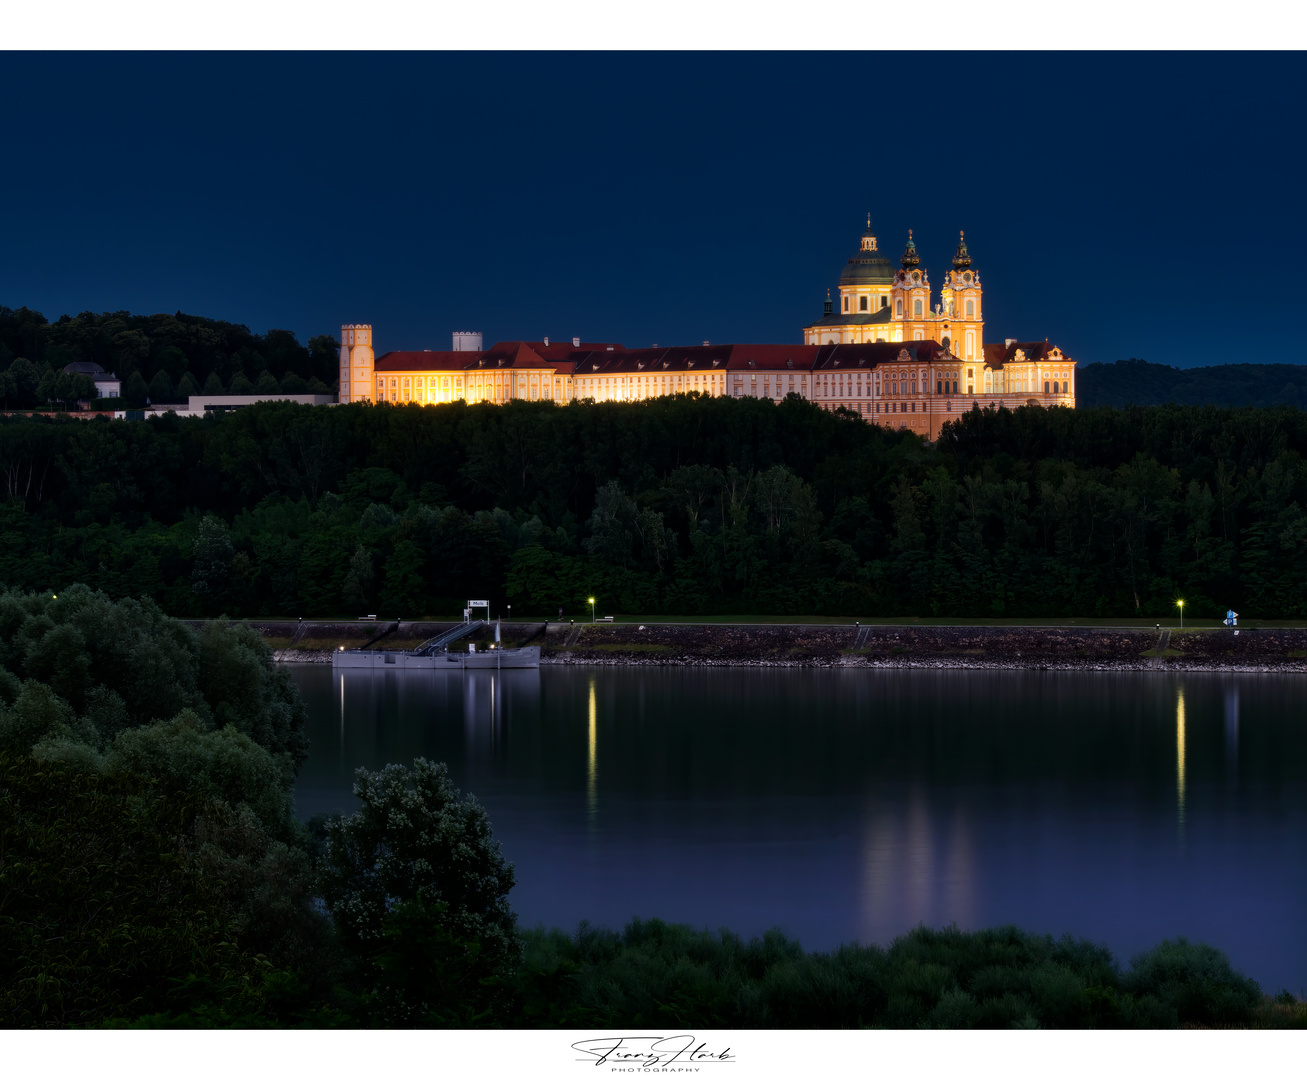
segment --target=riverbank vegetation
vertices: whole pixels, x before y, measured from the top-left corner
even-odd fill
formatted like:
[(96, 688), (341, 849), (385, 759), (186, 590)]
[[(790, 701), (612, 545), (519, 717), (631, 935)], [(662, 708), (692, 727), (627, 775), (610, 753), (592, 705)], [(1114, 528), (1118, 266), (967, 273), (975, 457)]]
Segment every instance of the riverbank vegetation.
[(77, 586), (56, 595), (4, 593), (0, 600), (0, 1022), (9, 1027), (642, 1027), (660, 1024), (721, 1027), (1128, 1027), (1307, 1026), (1307, 1006), (1286, 993), (1272, 1001), (1213, 947), (1176, 939), (1120, 964), (1106, 948), (1084, 941), (1027, 934), (1012, 927), (973, 932), (919, 928), (886, 947), (851, 945), (813, 954), (776, 931), (747, 942), (732, 934), (637, 920), (620, 932), (581, 926), (576, 932), (519, 928), (509, 900), (516, 880), (480, 804), (453, 788), (444, 765), (420, 761), (357, 774), (355, 814), (301, 824), (293, 811), (293, 773), (306, 754), (303, 702), (258, 635), (239, 625), (213, 624), (200, 633), (163, 615), (151, 601), (119, 600)]
[(173, 616), (352, 617), (362, 614), (455, 617), (470, 596), (512, 604), (515, 615), (587, 616), (591, 595), (605, 613), (1007, 617), (1154, 617), (1174, 613), (1180, 597), (1191, 617), (1215, 617), (1232, 607), (1251, 619), (1307, 616), (1307, 414), (1295, 408), (1023, 409), (961, 412), (935, 445), (803, 402), (678, 396), (637, 403), (312, 407), (273, 402), (206, 419), (158, 418), (143, 423), (10, 417), (0, 421), (0, 584), (37, 591), (80, 580), (114, 597), (150, 597)]

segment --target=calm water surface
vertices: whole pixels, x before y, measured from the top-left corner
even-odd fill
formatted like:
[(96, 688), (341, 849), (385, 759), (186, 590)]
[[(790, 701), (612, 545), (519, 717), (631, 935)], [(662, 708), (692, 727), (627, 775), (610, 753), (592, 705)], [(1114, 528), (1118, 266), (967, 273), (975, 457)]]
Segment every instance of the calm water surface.
[(1033, 931), (1082, 935), (1110, 945), (1120, 957), (1179, 933), (1216, 944), (1269, 991), (1307, 988), (1307, 676), (1165, 674), (557, 668), (501, 673), (336, 673), (301, 664), (291, 669), (309, 704), (312, 748), (296, 787), (301, 815), (352, 809), (352, 771), (420, 757), (447, 761), (456, 784), (480, 798), (519, 880), (511, 898), (522, 922), (572, 928), (583, 919), (617, 928), (637, 914), (754, 934), (776, 925), (814, 950), (853, 940), (884, 943), (919, 923), (976, 928), (1011, 922)]

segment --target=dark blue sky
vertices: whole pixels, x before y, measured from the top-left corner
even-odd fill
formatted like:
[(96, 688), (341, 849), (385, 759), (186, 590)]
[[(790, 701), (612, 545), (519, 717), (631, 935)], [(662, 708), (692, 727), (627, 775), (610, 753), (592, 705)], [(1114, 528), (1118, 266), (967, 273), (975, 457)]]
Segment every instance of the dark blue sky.
[(1294, 286), (1304, 250), (1302, 85), (1307, 61), (1301, 54), (813, 53), (41, 54), (0, 54), (0, 97), (9, 119), (0, 179), (0, 304), (58, 314), (121, 309), (194, 313), (311, 336), (353, 321), (374, 323), (378, 348), (448, 348), (452, 329), (481, 329), (490, 340), (574, 336), (638, 346), (702, 341), (796, 342), (854, 250), (868, 209), (884, 247), (897, 258), (909, 227), (937, 287), (962, 228), (986, 289), (986, 339), (1047, 337), (1083, 363), (1135, 356), (1182, 366), (1239, 361), (1306, 362), (1307, 293)]

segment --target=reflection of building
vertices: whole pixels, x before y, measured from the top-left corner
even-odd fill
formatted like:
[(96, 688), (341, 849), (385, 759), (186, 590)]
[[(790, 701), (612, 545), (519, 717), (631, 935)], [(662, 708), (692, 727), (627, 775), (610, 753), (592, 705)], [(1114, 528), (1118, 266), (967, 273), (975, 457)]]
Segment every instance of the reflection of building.
[(823, 318), (804, 328), (804, 345), (709, 345), (634, 349), (607, 343), (508, 341), (480, 350), (480, 335), (456, 333), (453, 352), (401, 351), (374, 357), (371, 325), (342, 326), (340, 401), (440, 404), (454, 401), (504, 403), (514, 400), (565, 402), (581, 399), (636, 401), (677, 393), (780, 399), (794, 393), (827, 409), (845, 409), (871, 422), (936, 438), (944, 423), (971, 407), (1012, 408), (1025, 404), (1075, 406), (1075, 363), (1047, 342), (983, 343), (982, 283), (961, 241), (933, 311), (928, 273), (921, 267), (911, 235), (897, 271), (884, 256), (869, 225), (860, 247), (840, 278), (839, 312), (828, 298)]

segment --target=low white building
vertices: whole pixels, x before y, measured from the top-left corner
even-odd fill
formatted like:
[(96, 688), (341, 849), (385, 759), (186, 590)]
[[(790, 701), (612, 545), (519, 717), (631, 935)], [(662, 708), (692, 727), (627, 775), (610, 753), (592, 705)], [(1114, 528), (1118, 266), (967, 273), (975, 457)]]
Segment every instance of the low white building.
[(117, 376), (107, 372), (99, 365), (93, 362), (81, 361), (66, 365), (63, 369), (65, 373), (86, 375), (92, 378), (96, 387), (96, 399), (113, 398), (119, 397), (121, 392), (121, 383)]

